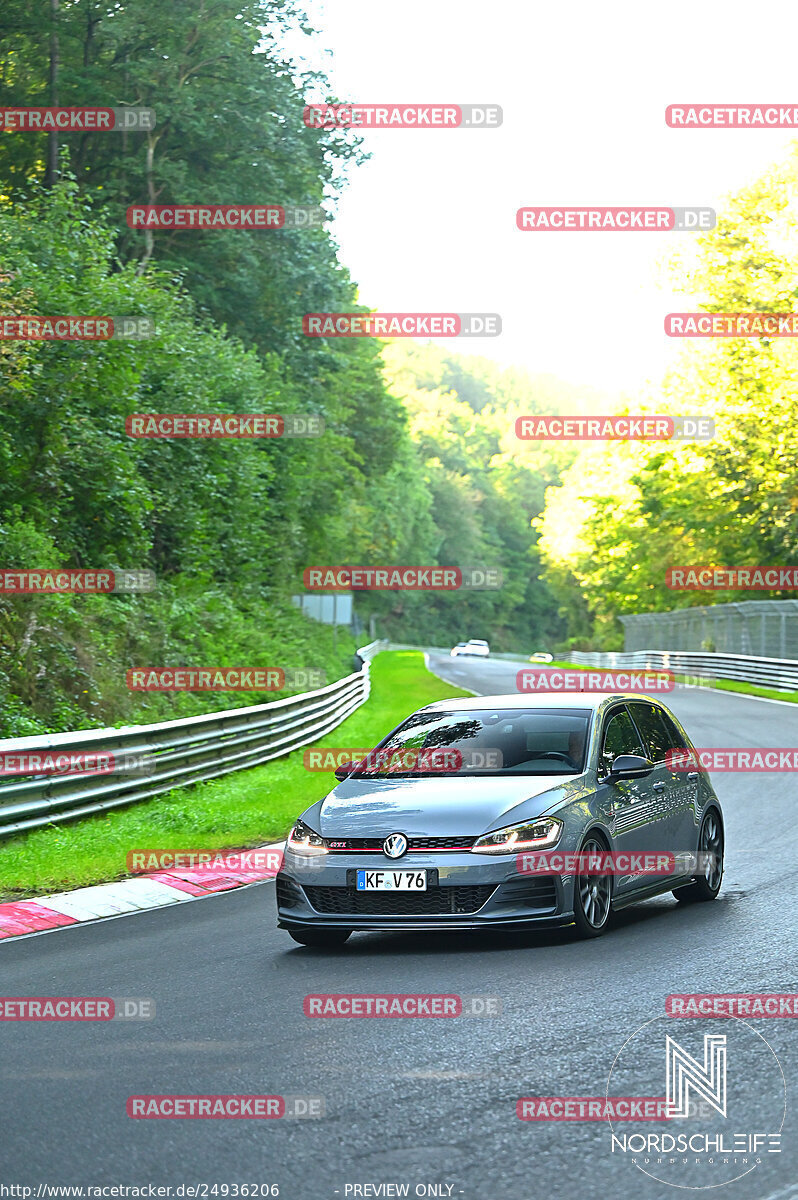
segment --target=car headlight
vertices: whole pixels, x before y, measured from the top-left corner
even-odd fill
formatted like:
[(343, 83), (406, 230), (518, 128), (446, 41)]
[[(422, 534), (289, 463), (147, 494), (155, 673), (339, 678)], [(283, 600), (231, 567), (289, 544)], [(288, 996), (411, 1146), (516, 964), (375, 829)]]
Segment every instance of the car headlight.
[(298, 854), (307, 855), (316, 855), (327, 854), (328, 850), (324, 839), (299, 819), (290, 831), (287, 841), (287, 848)]
[(471, 853), (490, 854), (503, 854), (549, 848), (555, 845), (559, 839), (563, 828), (563, 823), (555, 818), (538, 818), (529, 822), (509, 827), (486, 834), (477, 840), (471, 849)]

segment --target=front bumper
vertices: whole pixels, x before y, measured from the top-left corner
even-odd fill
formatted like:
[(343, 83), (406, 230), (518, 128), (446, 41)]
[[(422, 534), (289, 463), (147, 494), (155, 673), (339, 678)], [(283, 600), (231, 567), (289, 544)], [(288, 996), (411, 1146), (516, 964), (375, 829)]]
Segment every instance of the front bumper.
[[(395, 861), (379, 853), (340, 853), (311, 858), (287, 852), (276, 888), (279, 927), (289, 929), (316, 927), (358, 930), (473, 930), (490, 926), (516, 927), (566, 924), (573, 920), (573, 892), (561, 876), (523, 876), (517, 872), (515, 856), (480, 856), (466, 852), (410, 853)], [(354, 886), (356, 870), (365, 868), (378, 869), (427, 870), (427, 892), (357, 892)]]

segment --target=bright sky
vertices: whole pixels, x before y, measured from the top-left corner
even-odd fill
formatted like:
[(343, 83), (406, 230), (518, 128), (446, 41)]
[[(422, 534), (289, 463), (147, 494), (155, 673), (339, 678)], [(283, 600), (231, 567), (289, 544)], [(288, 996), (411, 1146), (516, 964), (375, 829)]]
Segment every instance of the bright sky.
[(380, 311), (498, 311), (505, 327), (500, 338), (446, 339), (449, 347), (604, 388), (633, 390), (647, 379), (655, 383), (679, 345), (662, 332), (665, 312), (692, 307), (687, 298), (672, 292), (662, 264), (673, 243), (691, 239), (690, 233), (522, 233), (514, 227), (517, 207), (540, 205), (700, 205), (721, 208), (724, 195), (745, 184), (783, 154), (795, 134), (785, 130), (672, 130), (665, 125), (664, 110), (669, 103), (796, 103), (795, 58), (798, 12), (792, 0), (773, 0), (759, 18), (749, 3), (657, 5), (621, 0), (550, 2), (535, 0), (405, 0), (400, 6), (353, 0), (306, 0), (308, 16), (319, 32), (313, 62), (323, 64), (336, 94), (349, 101), (499, 103), (505, 112), (500, 130), (365, 130), (371, 161), (352, 172), (333, 228), (343, 259), (359, 284), (361, 302)]

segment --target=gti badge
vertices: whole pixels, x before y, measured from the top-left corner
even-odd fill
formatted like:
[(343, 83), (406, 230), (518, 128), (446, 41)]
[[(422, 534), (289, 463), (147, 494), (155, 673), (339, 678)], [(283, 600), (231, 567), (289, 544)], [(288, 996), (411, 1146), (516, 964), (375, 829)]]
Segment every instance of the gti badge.
[(393, 833), (386, 838), (383, 843), (383, 848), (384, 854), (390, 858), (397, 859), (406, 853), (408, 846), (407, 838), (402, 833)]

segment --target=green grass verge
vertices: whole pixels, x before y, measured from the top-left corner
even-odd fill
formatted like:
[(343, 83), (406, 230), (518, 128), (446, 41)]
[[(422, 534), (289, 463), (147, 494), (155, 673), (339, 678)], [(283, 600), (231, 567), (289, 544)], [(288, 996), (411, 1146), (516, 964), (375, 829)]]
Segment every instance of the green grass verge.
[[(739, 681), (725, 680), (716, 680), (712, 686), (714, 689), (777, 700), (781, 700), (790, 703), (798, 703), (798, 692), (790, 691), (783, 691), (759, 686)], [(677, 681), (682, 681), (682, 677), (676, 676)]]
[[(263, 766), (225, 776), (218, 780), (174, 790), (153, 800), (67, 824), (55, 825), (0, 842), (0, 899), (17, 899), (35, 894), (63, 890), (124, 877), (127, 852), (136, 848), (181, 849), (245, 848), (284, 836), (298, 813), (325, 794), (336, 784), (332, 772), (310, 772), (304, 768), (302, 749)], [(471, 695), (427, 672), (420, 652), (396, 651), (379, 653), (371, 665), (372, 690), (368, 702), (316, 745), (354, 748), (372, 746), (415, 709), (436, 700)]]
[[(798, 692), (777, 690), (739, 681), (716, 679), (709, 685), (712, 690), (718, 690), (782, 701), (789, 703), (798, 703)], [(546, 665), (554, 667), (580, 669), (586, 669), (573, 662), (555, 661), (549, 664), (531, 664), (542, 666)], [(692, 682), (695, 676), (678, 675), (673, 676), (677, 682), (682, 683), (686, 680)]]

